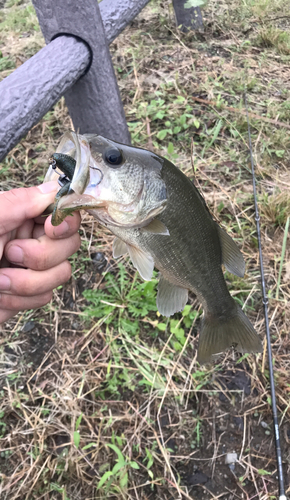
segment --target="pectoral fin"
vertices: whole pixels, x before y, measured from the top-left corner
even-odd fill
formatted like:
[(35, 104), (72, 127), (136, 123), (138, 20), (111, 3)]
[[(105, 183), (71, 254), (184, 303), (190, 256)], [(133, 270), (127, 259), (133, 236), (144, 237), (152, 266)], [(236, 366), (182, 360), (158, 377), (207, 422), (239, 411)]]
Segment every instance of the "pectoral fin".
[(161, 221), (157, 219), (153, 219), (148, 225), (141, 228), (140, 231), (143, 232), (147, 232), (157, 234), (165, 235), (169, 235), (169, 232), (167, 228)]
[(127, 253), (128, 253), (128, 249), (127, 245), (124, 241), (117, 237), (116, 237), (113, 242), (113, 257), (116, 258), (117, 258)]
[(141, 276), (145, 281), (149, 281), (152, 279), (154, 266), (154, 261), (151, 255), (136, 247), (129, 245), (127, 245), (130, 257), (135, 268), (137, 269)]
[(157, 307), (160, 313), (165, 316), (170, 316), (175, 313), (183, 310), (188, 300), (188, 290), (174, 285), (161, 276), (158, 284), (157, 303)]
[(228, 271), (236, 275), (236, 276), (243, 277), (245, 272), (245, 264), (243, 256), (236, 244), (230, 236), (218, 225), (220, 244), (221, 242), (222, 256), (222, 261)]

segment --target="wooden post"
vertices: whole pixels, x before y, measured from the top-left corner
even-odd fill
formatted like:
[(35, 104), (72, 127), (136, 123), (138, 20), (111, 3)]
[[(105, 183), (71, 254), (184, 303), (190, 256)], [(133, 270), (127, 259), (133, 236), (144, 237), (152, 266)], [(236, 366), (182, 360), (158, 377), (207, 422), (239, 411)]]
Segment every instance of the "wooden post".
[(145, 7), (149, 0), (102, 0), (99, 4), (102, 20), (108, 43), (110, 44), (124, 29), (141, 11)]
[(0, 162), (6, 155), (51, 108), (67, 90), (73, 84), (84, 74), (90, 62), (90, 54), (86, 45), (74, 37), (63, 36), (56, 39), (41, 50), (13, 72), (0, 83)]
[(122, 143), (130, 144), (130, 137), (108, 46), (97, 0), (72, 1), (68, 0), (32, 0), (47, 44), (61, 35), (72, 35), (86, 43), (90, 51), (91, 57), (91, 64), (88, 72), (73, 85), (65, 94), (66, 103), (75, 127), (81, 133), (98, 133)]
[(180, 27), (181, 31), (186, 32), (190, 30), (197, 30), (203, 28), (203, 22), (202, 18), (201, 9), (198, 7), (185, 8), (184, 5), (187, 0), (173, 0), (173, 5), (175, 12), (177, 26)]

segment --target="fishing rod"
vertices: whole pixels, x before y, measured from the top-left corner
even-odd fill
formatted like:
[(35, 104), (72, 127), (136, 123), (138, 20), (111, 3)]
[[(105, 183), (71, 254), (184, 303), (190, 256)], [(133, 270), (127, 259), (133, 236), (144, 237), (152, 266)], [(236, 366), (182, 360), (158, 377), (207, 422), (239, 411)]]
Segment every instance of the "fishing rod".
[(265, 322), (269, 368), (269, 373), (271, 393), (272, 410), (274, 427), (275, 443), (277, 462), (277, 466), (279, 486), (279, 500), (286, 500), (282, 462), (282, 455), (280, 441), (280, 437), (276, 397), (274, 377), (273, 370), (272, 353), (268, 313), (268, 301), (266, 291), (264, 272), (261, 239), (260, 222), (260, 218), (257, 200), (255, 173), (254, 163), (252, 151), (251, 133), (249, 120), (247, 99), (245, 91), (244, 96), (248, 128), (248, 136), (250, 156), (252, 175), (253, 193), (254, 197), (255, 215), (256, 227), (258, 240), (259, 256), (261, 276), (261, 281), (262, 297), (264, 309)]

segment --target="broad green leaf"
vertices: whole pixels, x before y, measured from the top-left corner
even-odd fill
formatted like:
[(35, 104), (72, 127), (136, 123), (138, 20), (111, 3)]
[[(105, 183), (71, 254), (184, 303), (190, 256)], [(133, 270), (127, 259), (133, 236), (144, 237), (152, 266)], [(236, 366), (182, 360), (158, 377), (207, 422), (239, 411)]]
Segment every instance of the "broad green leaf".
[(113, 475), (111, 471), (109, 471), (105, 472), (105, 473), (100, 480), (98, 484), (97, 489), (101, 488), (103, 485), (107, 480), (107, 479)]
[(185, 305), (185, 306), (182, 312), (182, 316), (187, 316), (189, 314), (192, 307), (191, 305)]
[(125, 459), (122, 453), (118, 447), (112, 444), (107, 444), (108, 448), (109, 447), (117, 454), (119, 461), (123, 463), (124, 464), (126, 463)]
[(166, 326), (168, 326), (164, 323), (159, 323), (158, 322), (157, 327), (159, 330), (164, 331), (166, 330)]
[(168, 130), (164, 129), (160, 131), (159, 131), (157, 135), (158, 140), (159, 139), (162, 140), (166, 137), (167, 133), (167, 131)]
[(159, 111), (155, 114), (154, 119), (160, 119), (162, 120), (164, 118), (165, 112), (166, 111), (161, 110)]
[(125, 463), (123, 463), (120, 461), (118, 461), (115, 465), (112, 470), (112, 474), (115, 475), (118, 471), (124, 467)]
[(139, 469), (140, 468), (139, 465), (135, 462), (133, 461), (128, 464), (134, 469)]

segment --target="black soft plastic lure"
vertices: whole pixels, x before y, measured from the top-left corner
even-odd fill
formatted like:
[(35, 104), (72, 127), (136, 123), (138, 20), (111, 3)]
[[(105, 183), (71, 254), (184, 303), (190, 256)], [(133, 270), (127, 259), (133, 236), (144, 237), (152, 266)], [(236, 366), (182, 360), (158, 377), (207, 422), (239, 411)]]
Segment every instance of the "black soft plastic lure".
[(58, 153), (54, 153), (52, 156), (51, 161), (51, 165), (53, 169), (59, 168), (65, 175), (70, 181), (72, 180), (76, 164), (76, 160), (70, 156), (65, 154)]
[[(55, 198), (55, 202), (53, 212), (53, 217), (55, 213), (60, 199), (69, 192), (76, 165), (76, 160), (70, 156), (65, 154), (58, 153), (54, 153), (50, 160), (50, 164), (53, 169), (59, 174), (59, 179), (58, 181), (61, 187), (57, 194)], [(59, 169), (63, 174), (59, 173), (56, 169)]]

